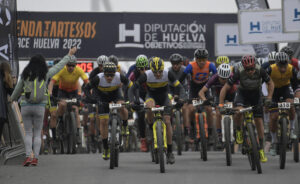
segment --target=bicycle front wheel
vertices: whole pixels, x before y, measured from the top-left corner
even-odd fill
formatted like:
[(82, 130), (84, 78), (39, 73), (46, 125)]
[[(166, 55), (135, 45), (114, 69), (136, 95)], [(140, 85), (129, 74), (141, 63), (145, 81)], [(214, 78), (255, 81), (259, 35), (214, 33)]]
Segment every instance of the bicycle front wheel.
[(198, 120), (200, 131), (200, 139), (201, 149), (200, 154), (203, 161), (207, 161), (207, 142), (206, 137), (204, 124), (205, 122), (204, 123), (204, 118), (202, 113), (199, 113), (198, 118), (199, 116), (199, 122)]
[(114, 117), (111, 121), (111, 129), (110, 146), (110, 169), (114, 169), (114, 168), (116, 165), (115, 161), (116, 163), (117, 159), (116, 161), (116, 133), (117, 125), (117, 121)]
[(225, 141), (226, 157), (226, 162), (227, 166), (231, 166), (232, 164), (231, 146), (231, 131), (230, 133), (231, 119), (229, 117), (225, 117), (224, 120), (224, 127)]
[(178, 111), (176, 111), (175, 114), (175, 124), (176, 128), (175, 131), (177, 148), (177, 155), (182, 155), (182, 133), (183, 135), (182, 131), (181, 120), (180, 112)]
[(261, 174), (262, 172), (260, 161), (258, 150), (258, 146), (256, 138), (254, 131), (254, 127), (252, 123), (247, 123), (247, 128), (250, 140), (250, 145), (249, 147), (251, 148), (250, 151), (252, 155), (252, 161), (253, 163), (256, 167), (258, 173)]
[(162, 125), (163, 126), (161, 121), (157, 121), (156, 127), (157, 133), (156, 131), (157, 137), (157, 143), (158, 149), (157, 147), (159, 161), (160, 165), (160, 172), (163, 173), (165, 172), (165, 168), (164, 155), (164, 146), (163, 133), (163, 129)]

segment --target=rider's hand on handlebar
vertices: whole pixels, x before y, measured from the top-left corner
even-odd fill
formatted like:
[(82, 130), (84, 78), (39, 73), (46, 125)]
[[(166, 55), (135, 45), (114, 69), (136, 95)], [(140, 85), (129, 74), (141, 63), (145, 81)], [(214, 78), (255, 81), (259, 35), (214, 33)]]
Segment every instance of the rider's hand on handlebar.
[(266, 98), (264, 102), (264, 104), (266, 107), (270, 107), (272, 104), (272, 100), (268, 98)]

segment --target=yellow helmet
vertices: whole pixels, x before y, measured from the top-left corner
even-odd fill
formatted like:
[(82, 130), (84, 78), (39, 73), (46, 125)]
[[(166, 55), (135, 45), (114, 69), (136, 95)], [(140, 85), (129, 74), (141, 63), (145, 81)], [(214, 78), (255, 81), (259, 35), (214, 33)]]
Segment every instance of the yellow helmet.
[(219, 56), (216, 60), (216, 62), (217, 66), (218, 66), (224, 63), (225, 64), (229, 64), (229, 58), (226, 56)]
[(150, 68), (153, 72), (162, 71), (164, 70), (164, 62), (161, 58), (157, 57), (152, 57), (154, 58), (150, 58)]

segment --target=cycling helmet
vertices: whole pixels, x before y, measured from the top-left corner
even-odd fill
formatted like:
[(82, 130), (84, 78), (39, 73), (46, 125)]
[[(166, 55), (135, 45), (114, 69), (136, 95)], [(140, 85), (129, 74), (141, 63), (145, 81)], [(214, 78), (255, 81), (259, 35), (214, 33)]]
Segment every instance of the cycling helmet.
[(148, 66), (148, 60), (147, 56), (140, 54), (142, 55), (138, 55), (136, 58), (136, 67), (139, 68), (144, 68)]
[(289, 60), (289, 58), (288, 54), (287, 54), (284, 52), (278, 52), (276, 55), (276, 59), (275, 57), (276, 61), (276, 64), (285, 65), (287, 65)]
[(71, 57), (68, 63), (68, 64), (75, 65), (77, 62), (77, 58), (73, 55), (71, 56), (69, 57)]
[(154, 57), (150, 59), (150, 69), (154, 72), (163, 71), (164, 69), (164, 62), (161, 58), (157, 57)]
[(98, 66), (101, 65), (103, 65), (109, 61), (107, 56), (106, 55), (102, 55), (97, 58), (97, 62)]
[(104, 73), (115, 73), (117, 69), (116, 65), (115, 64), (111, 62), (108, 62), (104, 64), (103, 69)]
[(284, 47), (280, 50), (280, 52), (284, 52), (285, 53), (291, 58), (294, 54), (294, 52), (292, 48), (288, 46)]
[(265, 61), (265, 59), (263, 58), (257, 58), (257, 63), (258, 65), (262, 65)]
[(176, 64), (179, 63), (183, 61), (183, 57), (179, 54), (175, 53), (176, 54), (172, 54), (169, 59), (172, 64)]
[(242, 61), (241, 62), (244, 68), (244, 69), (249, 68), (254, 68), (256, 63), (256, 57), (252, 55), (246, 55), (242, 57)]
[(113, 62), (117, 67), (118, 64), (118, 60), (119, 60), (117, 56), (113, 55), (110, 55), (108, 59), (109, 59), (109, 62)]
[(226, 56), (219, 56), (218, 58), (217, 56), (216, 63), (218, 66), (222, 64), (222, 63), (229, 64), (229, 58)]
[(269, 53), (268, 56), (268, 60), (270, 63), (274, 63), (276, 59), (275, 56), (276, 58), (276, 53), (277, 52), (273, 51)]
[(205, 49), (196, 49), (194, 53), (194, 57), (197, 59), (209, 58), (208, 57), (208, 51)]
[(224, 78), (229, 78), (229, 77), (231, 73), (230, 65), (228, 64), (223, 63), (223, 64), (220, 65), (217, 69), (217, 73), (219, 77)]

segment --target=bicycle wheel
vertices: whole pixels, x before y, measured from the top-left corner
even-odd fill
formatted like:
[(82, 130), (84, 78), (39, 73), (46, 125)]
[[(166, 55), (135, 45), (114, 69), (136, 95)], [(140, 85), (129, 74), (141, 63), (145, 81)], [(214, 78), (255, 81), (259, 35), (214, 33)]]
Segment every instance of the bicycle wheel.
[(229, 117), (225, 117), (224, 120), (225, 142), (226, 156), (226, 160), (227, 166), (231, 166), (232, 164), (231, 146), (231, 131), (230, 133), (231, 119)]
[(115, 153), (116, 149), (115, 147), (116, 145), (116, 134), (117, 124), (117, 120), (116, 118), (112, 118), (111, 123), (111, 129), (110, 146), (110, 169), (114, 169), (116, 162), (115, 164), (116, 160), (116, 151)]
[(176, 128), (175, 131), (176, 139), (177, 151), (177, 155), (182, 155), (182, 134), (181, 119), (180, 113), (181, 112), (177, 111), (175, 113), (175, 124)]
[(297, 113), (297, 117), (299, 118), (295, 119), (298, 121), (295, 121), (295, 133), (297, 136), (298, 137), (294, 140), (293, 141), (293, 148), (294, 152), (293, 157), (295, 162), (299, 162), (299, 123), (298, 125), (300, 118)]
[(157, 121), (156, 128), (157, 130), (156, 134), (157, 132), (157, 143), (158, 149), (157, 149), (160, 166), (160, 172), (163, 173), (165, 172), (164, 154), (164, 145), (163, 134), (163, 130), (162, 126), (163, 126), (161, 121)]
[(69, 141), (71, 153), (74, 154), (76, 153), (76, 130), (77, 126), (75, 125), (77, 125), (76, 121), (76, 117), (74, 112), (70, 112), (70, 124), (69, 129), (70, 127), (69, 136)]
[(116, 148), (115, 151), (115, 167), (118, 167), (119, 165), (118, 161), (119, 163), (119, 149)]
[(250, 147), (253, 155), (252, 158), (253, 160), (252, 161), (256, 167), (258, 173), (261, 174), (262, 172), (259, 156), (258, 150), (258, 146), (256, 138), (254, 131), (254, 127), (252, 123), (247, 123), (247, 129), (248, 131), (251, 144), (251, 146)]
[(287, 128), (288, 120), (284, 117), (279, 120), (280, 126), (280, 132), (281, 130), (280, 139), (280, 147), (279, 145), (280, 153), (279, 151), (280, 155), (280, 169), (284, 169), (285, 167), (286, 157), (287, 141), (288, 137), (287, 139)]
[(204, 120), (203, 114), (199, 113), (198, 118), (199, 116), (199, 122), (198, 120), (200, 131), (200, 139), (201, 149), (200, 154), (203, 161), (207, 161), (207, 142), (205, 133)]

